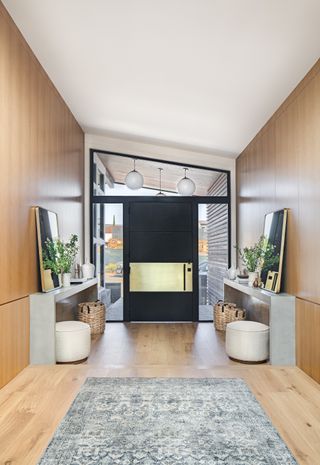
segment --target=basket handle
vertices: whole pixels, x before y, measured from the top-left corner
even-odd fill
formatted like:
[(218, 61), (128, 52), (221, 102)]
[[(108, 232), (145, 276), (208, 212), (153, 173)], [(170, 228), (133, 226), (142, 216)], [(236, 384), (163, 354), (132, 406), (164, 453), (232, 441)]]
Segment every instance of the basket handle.
[(90, 313), (90, 306), (88, 305), (82, 305), (81, 308), (81, 313), (83, 313), (83, 309), (86, 308), (89, 315)]

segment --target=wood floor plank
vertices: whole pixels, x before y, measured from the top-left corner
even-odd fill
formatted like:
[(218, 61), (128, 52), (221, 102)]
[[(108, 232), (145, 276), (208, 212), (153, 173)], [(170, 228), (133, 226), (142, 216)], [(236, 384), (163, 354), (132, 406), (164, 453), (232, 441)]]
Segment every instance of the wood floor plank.
[(132, 325), (116, 324), (108, 325), (105, 335), (95, 340), (91, 356), (85, 365), (29, 366), (0, 391), (0, 464), (13, 465), (36, 465), (59, 423), (66, 413), (87, 376), (116, 377), (242, 377), (248, 384), (300, 465), (320, 465), (320, 386), (302, 372), (299, 368), (275, 367), (268, 365), (244, 365), (228, 361), (223, 350), (223, 336), (215, 333), (211, 324), (204, 323), (197, 325), (170, 325), (160, 324)]

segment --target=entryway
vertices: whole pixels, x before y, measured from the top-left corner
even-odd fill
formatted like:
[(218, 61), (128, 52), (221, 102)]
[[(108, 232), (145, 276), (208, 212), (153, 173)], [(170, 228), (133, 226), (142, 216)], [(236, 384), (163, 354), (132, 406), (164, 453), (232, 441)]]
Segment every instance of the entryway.
[[(178, 176), (182, 167), (175, 163), (156, 162), (156, 166), (145, 165), (147, 159), (139, 159), (139, 171), (147, 170), (149, 186), (141, 188), (138, 195), (127, 195), (131, 192), (126, 186), (114, 180), (127, 156), (92, 151), (92, 183), (91, 224), (92, 256), (100, 285), (99, 298), (107, 304), (107, 321), (172, 322), (212, 321), (212, 306), (223, 294), (223, 278), (230, 261), (230, 206), (228, 173), (193, 167), (191, 174), (197, 182), (199, 195), (183, 197), (174, 192), (172, 178)], [(161, 195), (153, 185), (153, 172), (159, 169), (167, 176), (168, 184), (163, 180)], [(127, 157), (131, 163), (132, 157)]]

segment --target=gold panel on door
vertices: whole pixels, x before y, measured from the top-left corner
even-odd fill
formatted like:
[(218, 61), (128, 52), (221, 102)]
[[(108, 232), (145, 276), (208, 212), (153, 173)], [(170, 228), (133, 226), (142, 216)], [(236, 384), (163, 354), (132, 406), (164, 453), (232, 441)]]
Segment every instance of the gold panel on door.
[(130, 292), (192, 292), (193, 288), (192, 283), (193, 272), (192, 271), (192, 263), (130, 263)]

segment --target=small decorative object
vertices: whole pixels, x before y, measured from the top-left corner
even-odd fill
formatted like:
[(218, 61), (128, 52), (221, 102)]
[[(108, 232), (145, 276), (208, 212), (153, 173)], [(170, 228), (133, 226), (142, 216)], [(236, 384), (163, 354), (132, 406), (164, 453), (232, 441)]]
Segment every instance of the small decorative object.
[(78, 304), (77, 319), (80, 321), (89, 324), (91, 331), (92, 335), (98, 334), (102, 334), (105, 329), (106, 313), (105, 305), (100, 301), (94, 302), (86, 302)]
[(253, 282), (253, 287), (258, 288), (259, 286), (259, 279), (257, 276)]
[(91, 279), (94, 277), (95, 267), (92, 263), (91, 264), (87, 258), (86, 261), (82, 266), (82, 272), (83, 278), (90, 279)]
[(237, 276), (237, 270), (233, 265), (232, 267), (228, 269), (227, 274), (228, 274), (228, 278), (231, 280), (235, 280)]
[(192, 196), (194, 193), (196, 189), (195, 183), (189, 178), (188, 179), (187, 174), (188, 168), (184, 168), (185, 172), (185, 176), (178, 182), (177, 187), (178, 193), (182, 196)]
[(62, 286), (65, 287), (69, 287), (71, 284), (71, 273), (65, 273), (65, 271), (62, 275)]
[(248, 283), (250, 287), (253, 287), (255, 281), (259, 282), (259, 272), (257, 271), (253, 272), (249, 272)]
[(63, 242), (62, 240), (58, 239), (55, 240), (47, 239), (45, 243), (46, 245), (43, 256), (43, 262), (45, 269), (50, 269), (58, 275), (61, 275), (62, 281), (62, 285), (66, 287), (70, 286), (71, 270), (73, 264), (76, 256), (79, 250), (78, 243), (78, 235), (73, 234), (68, 242)]
[(138, 171), (137, 172), (135, 167), (136, 163), (136, 159), (133, 160), (134, 164), (134, 169), (128, 173), (125, 179), (125, 183), (128, 188), (133, 190), (137, 190), (143, 187), (144, 179), (142, 175)]
[(248, 272), (244, 271), (237, 274), (237, 281), (240, 283), (244, 284), (248, 284), (249, 278)]
[(81, 266), (78, 262), (75, 267), (74, 278), (76, 279), (80, 279), (81, 277)]
[(243, 250), (236, 246), (240, 257), (242, 261), (248, 272), (249, 278), (249, 286), (253, 286), (253, 284), (256, 279), (259, 281), (261, 271), (268, 267), (273, 266), (279, 259), (279, 255), (275, 253), (275, 248), (269, 241), (265, 236), (261, 236), (257, 243), (250, 247), (244, 247)]

